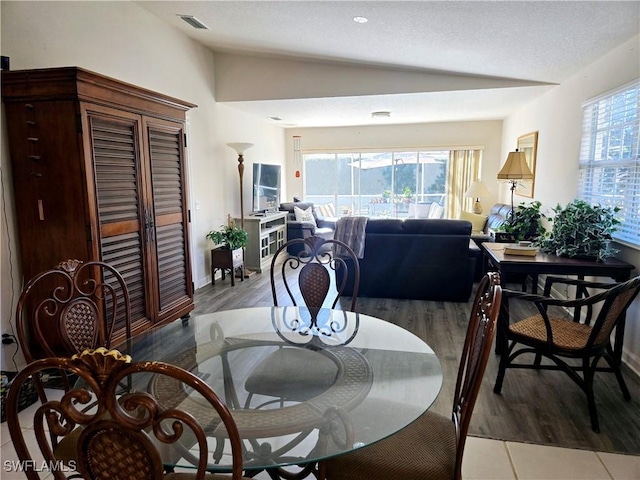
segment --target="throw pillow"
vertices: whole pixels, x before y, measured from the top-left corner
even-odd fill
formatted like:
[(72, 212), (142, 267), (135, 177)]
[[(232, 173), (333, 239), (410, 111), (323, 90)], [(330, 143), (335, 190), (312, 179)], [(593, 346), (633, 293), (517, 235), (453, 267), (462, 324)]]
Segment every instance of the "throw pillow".
[(319, 211), (322, 216), (331, 218), (336, 217), (334, 204), (332, 203), (327, 203), (329, 204), (317, 205), (315, 207), (317, 212)]
[(309, 222), (316, 226), (316, 222), (313, 214), (312, 207), (308, 207), (307, 209), (302, 209), (294, 205), (294, 212), (296, 221), (301, 222)]
[(442, 218), (444, 211), (444, 207), (443, 207), (438, 204), (434, 202), (430, 206), (428, 219), (438, 219)]
[(484, 232), (484, 228), (488, 218), (486, 215), (481, 215), (470, 212), (462, 211), (459, 216), (459, 220), (466, 220), (472, 222), (472, 234), (478, 234)]

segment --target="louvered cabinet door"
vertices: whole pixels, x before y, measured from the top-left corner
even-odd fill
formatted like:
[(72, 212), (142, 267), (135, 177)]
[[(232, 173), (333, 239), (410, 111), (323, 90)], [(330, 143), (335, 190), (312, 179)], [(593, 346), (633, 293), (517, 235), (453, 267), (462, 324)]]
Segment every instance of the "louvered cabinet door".
[[(133, 330), (138, 331), (150, 327), (153, 319), (152, 304), (147, 294), (148, 274), (148, 253), (145, 246), (146, 239), (144, 233), (143, 177), (141, 170), (141, 116), (131, 115), (120, 118), (91, 111), (87, 116), (90, 133), (89, 138), (95, 190), (90, 197), (95, 198), (97, 209), (97, 228), (100, 238), (99, 243), (100, 259), (116, 268), (125, 279), (130, 295)], [(122, 330), (124, 326), (118, 324), (118, 330)]]
[(183, 316), (193, 308), (193, 291), (189, 255), (188, 226), (184, 153), (184, 131), (183, 124), (146, 118), (143, 123), (145, 127), (145, 138), (149, 167), (153, 208), (154, 213), (153, 222), (155, 226), (154, 239), (157, 273), (155, 277), (160, 322), (177, 314)]

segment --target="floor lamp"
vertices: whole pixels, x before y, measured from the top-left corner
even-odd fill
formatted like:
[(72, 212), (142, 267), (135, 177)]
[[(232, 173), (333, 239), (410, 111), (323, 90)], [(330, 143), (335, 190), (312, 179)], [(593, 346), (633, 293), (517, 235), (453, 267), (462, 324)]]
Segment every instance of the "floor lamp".
[[(240, 185), (240, 217), (241, 227), (244, 231), (244, 211), (243, 188), (244, 163), (244, 159), (243, 155), (246, 150), (253, 147), (253, 143), (233, 142), (231, 143), (227, 143), (227, 146), (231, 147), (237, 152), (238, 156), (238, 170)], [(248, 271), (245, 265), (244, 272), (245, 278), (247, 278), (255, 272)], [(243, 250), (243, 257), (244, 255), (244, 248)]]
[(514, 192), (519, 181), (524, 180), (533, 180), (534, 176), (529, 167), (526, 160), (526, 156), (524, 152), (519, 152), (517, 148), (515, 151), (509, 153), (506, 161), (504, 165), (497, 175), (498, 180), (505, 180), (510, 183), (511, 199), (511, 218), (513, 218), (514, 212)]
[(240, 185), (240, 212), (241, 228), (244, 229), (244, 213), (243, 190), (244, 160), (243, 154), (246, 150), (254, 146), (252, 143), (233, 142), (231, 143), (227, 143), (227, 146), (231, 147), (237, 152), (238, 156), (238, 169)]

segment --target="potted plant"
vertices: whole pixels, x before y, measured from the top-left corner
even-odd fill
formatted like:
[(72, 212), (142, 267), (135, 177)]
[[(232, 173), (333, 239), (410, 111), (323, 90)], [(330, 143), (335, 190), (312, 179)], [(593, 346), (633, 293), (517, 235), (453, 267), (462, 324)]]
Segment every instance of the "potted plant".
[(405, 203), (410, 203), (413, 197), (413, 193), (410, 187), (406, 186), (405, 188), (404, 186), (403, 193), (404, 198), (403, 201)]
[(234, 225), (222, 225), (219, 230), (209, 232), (205, 237), (209, 239), (216, 245), (220, 246), (222, 249), (233, 250), (246, 247), (248, 238), (247, 232), (241, 228)]
[(563, 209), (559, 204), (553, 209), (555, 216), (552, 220), (552, 229), (548, 237), (543, 240), (540, 245), (543, 251), (561, 256), (595, 259), (601, 261), (616, 254), (618, 250), (610, 247), (611, 234), (616, 231), (619, 221), (614, 214), (619, 211), (618, 207), (613, 208), (596, 205), (591, 205), (583, 200), (575, 199)]
[(503, 241), (517, 242), (523, 240), (536, 241), (545, 235), (546, 231), (542, 223), (542, 219), (547, 217), (540, 211), (541, 205), (540, 201), (535, 201), (526, 205), (522, 203), (516, 207), (506, 222), (497, 229), (496, 240)]
[(218, 269), (222, 271), (222, 278), (224, 281), (226, 270), (231, 271), (231, 284), (234, 285), (234, 270), (239, 269), (241, 279), (244, 279), (244, 256), (243, 248), (247, 246), (248, 236), (247, 232), (231, 222), (227, 225), (222, 225), (219, 230), (209, 232), (205, 237), (212, 241), (216, 246), (211, 252), (212, 284), (215, 284), (215, 273)]

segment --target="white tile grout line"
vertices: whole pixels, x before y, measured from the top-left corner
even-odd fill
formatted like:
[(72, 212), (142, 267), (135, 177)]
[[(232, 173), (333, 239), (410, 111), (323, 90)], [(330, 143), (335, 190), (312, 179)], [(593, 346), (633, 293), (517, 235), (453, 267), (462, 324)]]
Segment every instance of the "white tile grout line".
[(600, 456), (599, 452), (596, 451), (595, 454), (598, 459), (603, 466), (605, 470), (608, 474), (611, 479), (612, 480), (616, 480), (611, 471), (608, 469), (606, 464)]
[(502, 443), (505, 450), (506, 450), (509, 462), (513, 472), (515, 480), (518, 480), (517, 469), (516, 471), (515, 465), (506, 441), (503, 441)]

